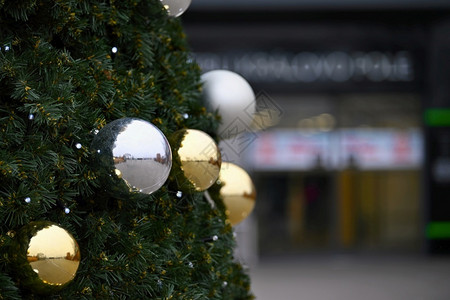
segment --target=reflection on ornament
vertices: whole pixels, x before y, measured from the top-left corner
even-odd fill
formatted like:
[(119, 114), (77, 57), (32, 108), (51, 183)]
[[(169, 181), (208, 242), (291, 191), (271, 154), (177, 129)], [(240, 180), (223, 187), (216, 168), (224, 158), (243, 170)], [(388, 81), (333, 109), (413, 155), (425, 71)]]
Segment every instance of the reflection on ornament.
[(17, 276), (20, 277), (22, 284), (36, 293), (41, 294), (51, 293), (61, 289), (74, 279), (80, 263), (80, 250), (76, 241), (70, 233), (56, 224), (46, 221), (32, 222), (20, 229), (15, 242), (13, 260), (16, 265)]
[(191, 2), (191, 0), (160, 0), (170, 17), (171, 16), (177, 17), (179, 16), (185, 12), (189, 6)]
[(177, 152), (180, 159), (182, 171), (184, 175), (195, 188), (198, 191), (203, 191), (209, 188), (217, 179), (219, 175), (221, 163), (221, 156), (219, 148), (213, 139), (207, 134), (202, 131), (193, 129), (186, 129), (175, 132), (174, 136), (181, 142)]
[(245, 170), (234, 164), (227, 162), (223, 162), (222, 165), (219, 178), (223, 186), (220, 191), (222, 197), (226, 208), (226, 214), (230, 223), (234, 226), (243, 220), (251, 213), (255, 206), (256, 194), (255, 188), (251, 179)]
[(205, 104), (212, 113), (217, 110), (221, 118), (221, 123), (218, 131), (220, 136), (225, 139), (250, 131), (256, 109), (255, 104), (255, 95), (249, 83), (241, 76), (233, 72), (226, 70), (214, 70), (206, 73), (201, 76), (203, 87), (203, 97)]
[(160, 188), (165, 182), (170, 172), (172, 161), (171, 149), (165, 136), (159, 129), (149, 122), (135, 118), (124, 118), (113, 121), (102, 128), (94, 138), (91, 146), (93, 150), (97, 155), (100, 166), (107, 169), (110, 175), (105, 177), (109, 182), (109, 191), (114, 195), (130, 192), (139, 192), (147, 194), (151, 194)]

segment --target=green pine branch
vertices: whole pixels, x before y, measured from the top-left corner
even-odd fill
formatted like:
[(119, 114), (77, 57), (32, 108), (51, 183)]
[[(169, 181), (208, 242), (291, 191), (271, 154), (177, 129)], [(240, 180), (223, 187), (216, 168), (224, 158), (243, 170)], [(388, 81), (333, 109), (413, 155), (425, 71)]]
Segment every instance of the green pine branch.
[[(151, 195), (132, 195), (125, 197), (112, 194), (100, 179), (106, 171), (97, 167), (90, 145), (97, 131), (113, 120), (124, 117), (136, 117), (152, 122), (169, 138), (178, 130), (189, 128), (202, 130), (217, 140), (218, 115), (206, 111), (201, 101), (200, 69), (190, 58), (189, 50), (179, 19), (168, 17), (159, 0), (0, 0), (0, 288), (0, 299), (252, 299), (248, 275), (233, 257), (234, 239), (231, 226), (226, 221), (225, 209), (220, 198), (220, 186), (216, 185), (210, 190), (218, 208), (212, 208), (201, 193), (188, 189), (178, 194), (185, 179), (179, 176), (179, 161), (174, 160), (174, 173), (162, 188)], [(82, 259), (76, 277), (67, 287), (50, 295), (41, 295), (21, 284), (13, 258), (17, 243), (17, 232), (29, 222), (44, 220), (57, 223), (72, 234), (80, 246)], [(176, 154), (177, 146), (171, 150)]]

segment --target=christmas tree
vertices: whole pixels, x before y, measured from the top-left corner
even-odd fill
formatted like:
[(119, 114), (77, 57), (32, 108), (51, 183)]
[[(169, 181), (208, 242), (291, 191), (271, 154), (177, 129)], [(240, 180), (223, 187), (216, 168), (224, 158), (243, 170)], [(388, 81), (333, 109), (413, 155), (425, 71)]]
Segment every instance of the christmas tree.
[[(168, 15), (168, 8), (158, 0), (0, 0), (0, 284), (0, 299), (251, 299), (249, 280), (242, 267), (233, 257), (234, 237), (221, 194), (221, 181), (215, 182), (205, 193), (181, 166), (183, 157), (180, 153), (187, 130), (199, 130), (218, 142), (219, 114), (206, 110), (201, 100), (202, 88), (199, 68), (191, 58), (179, 18)], [(128, 154), (117, 156), (110, 151), (118, 141), (117, 137), (132, 123), (144, 124), (156, 142), (169, 141), (173, 158), (158, 154), (152, 162), (162, 168), (162, 172), (152, 172), (142, 175), (133, 168), (130, 174), (118, 167), (111, 174), (113, 166), (128, 160), (141, 166), (145, 158), (137, 159)], [(148, 193), (126, 181), (132, 177), (139, 177), (157, 185)], [(108, 127), (116, 133), (103, 139), (97, 137)], [(108, 165), (100, 155), (114, 156), (113, 165)], [(145, 145), (125, 143), (130, 147), (141, 148)], [(119, 128), (110, 125), (126, 119)], [(52, 241), (53, 249), (42, 250)], [(208, 145), (198, 144), (200, 151)], [(36, 241), (39, 234), (45, 241)], [(46, 238), (44, 231), (53, 233)], [(74, 250), (63, 249), (63, 244)]]

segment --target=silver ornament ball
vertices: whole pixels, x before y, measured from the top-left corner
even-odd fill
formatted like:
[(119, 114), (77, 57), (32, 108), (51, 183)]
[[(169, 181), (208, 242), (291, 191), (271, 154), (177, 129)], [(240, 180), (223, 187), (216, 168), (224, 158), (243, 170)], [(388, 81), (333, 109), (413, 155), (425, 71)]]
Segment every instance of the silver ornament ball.
[(159, 0), (161, 1), (169, 16), (177, 17), (181, 15), (186, 11), (189, 6), (191, 2), (191, 0)]
[(217, 110), (221, 118), (221, 123), (218, 132), (223, 139), (227, 139), (235, 136), (239, 134), (251, 131), (250, 125), (253, 121), (256, 108), (255, 95), (249, 83), (240, 75), (231, 71), (225, 70), (214, 70), (204, 73), (201, 77), (203, 85), (203, 97), (206, 107), (212, 112)]
[(108, 176), (103, 178), (109, 182), (109, 187), (105, 188), (114, 195), (124, 193), (137, 193), (150, 194), (156, 191), (164, 184), (168, 177), (172, 166), (172, 155), (170, 146), (164, 134), (155, 126), (149, 122), (136, 118), (123, 118), (111, 122), (102, 128), (94, 138), (91, 146), (100, 166), (107, 169)]

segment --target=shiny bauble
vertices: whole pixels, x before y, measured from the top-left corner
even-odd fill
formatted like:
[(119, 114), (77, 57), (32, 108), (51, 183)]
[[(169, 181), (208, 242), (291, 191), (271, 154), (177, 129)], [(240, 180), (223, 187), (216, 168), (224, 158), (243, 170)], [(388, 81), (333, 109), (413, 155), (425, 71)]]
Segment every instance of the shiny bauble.
[(48, 221), (36, 221), (28, 224), (21, 228), (16, 235), (12, 250), (12, 260), (17, 277), (20, 279), (20, 284), (35, 293), (40, 294), (47, 294), (59, 291), (70, 283), (74, 278), (80, 263), (80, 250), (76, 241), (68, 231), (56, 224)]
[(255, 95), (249, 83), (243, 77), (236, 73), (226, 70), (214, 70), (203, 74), (201, 78), (203, 86), (203, 91), (202, 96), (206, 107), (212, 112), (218, 111), (221, 117), (221, 121), (218, 132), (221, 138), (226, 139), (251, 130), (250, 126), (253, 121), (256, 109), (255, 105)]
[(104, 188), (114, 196), (125, 196), (129, 193), (137, 193), (150, 194), (156, 191), (164, 184), (168, 177), (172, 166), (172, 155), (170, 146), (164, 134), (155, 126), (149, 122), (135, 118), (123, 118), (111, 122), (104, 126), (97, 134), (94, 138), (91, 147), (100, 168), (104, 168), (103, 180), (108, 185)]
[(216, 143), (209, 135), (202, 131), (193, 129), (183, 129), (174, 133), (175, 139), (178, 141), (179, 145), (177, 152), (181, 163), (180, 167), (184, 175), (194, 187), (196, 191), (203, 191), (207, 189), (216, 182), (219, 175), (221, 164), (221, 156), (220, 151)]
[(183, 14), (187, 9), (191, 3), (191, 0), (159, 0), (161, 1), (169, 16), (177, 17)]
[(256, 191), (253, 183), (250, 177), (246, 171), (240, 167), (232, 163), (226, 162), (222, 162), (222, 164), (218, 183), (223, 185), (220, 190), (220, 194), (224, 202), (227, 217), (232, 226), (236, 225), (245, 219), (254, 209), (256, 198)]

